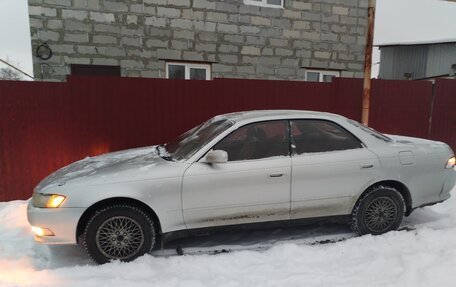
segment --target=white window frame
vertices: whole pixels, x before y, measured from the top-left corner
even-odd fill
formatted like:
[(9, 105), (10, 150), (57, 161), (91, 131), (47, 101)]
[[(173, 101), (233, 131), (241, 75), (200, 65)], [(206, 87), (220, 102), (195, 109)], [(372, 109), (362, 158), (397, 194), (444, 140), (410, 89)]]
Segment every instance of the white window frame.
[(305, 81), (308, 81), (308, 75), (307, 77), (308, 72), (320, 73), (319, 74), (319, 78), (318, 82), (323, 82), (323, 79), (325, 75), (327, 76), (331, 76), (340, 77), (341, 71), (333, 70), (324, 70), (310, 69), (306, 69), (305, 72)]
[(206, 80), (211, 80), (211, 65), (209, 64), (200, 63), (182, 62), (166, 62), (166, 78), (169, 79), (169, 65), (176, 65), (185, 66), (185, 80), (189, 80), (190, 78), (190, 70), (191, 68), (204, 69), (206, 70)]
[(279, 5), (267, 4), (267, 0), (261, 0), (261, 2), (257, 1), (249, 0), (244, 0), (244, 4), (246, 5), (250, 5), (264, 7), (275, 8), (279, 8), (283, 9), (284, 7), (284, 0), (281, 0), (281, 4)]

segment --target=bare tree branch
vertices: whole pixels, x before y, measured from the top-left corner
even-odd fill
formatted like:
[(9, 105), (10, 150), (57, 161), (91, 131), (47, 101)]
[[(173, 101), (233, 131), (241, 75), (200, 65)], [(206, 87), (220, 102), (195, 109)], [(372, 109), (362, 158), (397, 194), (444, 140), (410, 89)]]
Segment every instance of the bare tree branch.
[(9, 65), (8, 66), (0, 68), (0, 80), (22, 80), (24, 79), (23, 75), (19, 72), (18, 68), (14, 69), (10, 66), (18, 67), (20, 65), (16, 64), (12, 65), (13, 64), (9, 64), (10, 61), (8, 57), (5, 62)]

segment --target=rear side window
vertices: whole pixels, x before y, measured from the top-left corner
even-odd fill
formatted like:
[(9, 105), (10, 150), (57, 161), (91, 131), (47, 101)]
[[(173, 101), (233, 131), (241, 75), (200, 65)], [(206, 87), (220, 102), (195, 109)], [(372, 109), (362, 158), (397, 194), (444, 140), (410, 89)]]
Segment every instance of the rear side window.
[(362, 145), (360, 141), (350, 133), (338, 125), (330, 121), (322, 120), (291, 120), (291, 131), (292, 141), (296, 154), (312, 153), (345, 150), (362, 148)]
[(265, 122), (262, 122), (250, 124), (242, 127), (231, 133), (213, 147), (214, 150), (225, 150), (228, 154), (228, 161), (250, 160), (266, 158), (276, 156), (285, 156), (289, 155), (289, 145), (287, 133), (287, 121), (269, 121)]

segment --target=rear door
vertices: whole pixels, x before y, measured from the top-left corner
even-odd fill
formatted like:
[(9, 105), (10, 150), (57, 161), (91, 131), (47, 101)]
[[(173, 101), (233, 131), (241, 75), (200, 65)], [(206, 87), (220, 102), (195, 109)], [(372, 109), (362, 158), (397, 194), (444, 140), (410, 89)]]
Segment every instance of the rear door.
[(291, 163), (287, 121), (269, 121), (251, 124), (241, 127), (230, 134), (213, 147), (214, 150), (225, 150), (228, 154), (228, 162), (220, 164), (209, 164), (204, 162), (204, 158), (187, 169), (184, 175), (182, 197), (184, 218), (188, 228), (194, 228), (289, 219), (290, 203), (290, 191)]
[(357, 195), (363, 189), (379, 175), (380, 169), (378, 158), (370, 151), (354, 136), (338, 124), (325, 120), (308, 119), (304, 120), (294, 120), (290, 121), (291, 129), (291, 139), (294, 152), (292, 159), (291, 211), (291, 219), (350, 214)]

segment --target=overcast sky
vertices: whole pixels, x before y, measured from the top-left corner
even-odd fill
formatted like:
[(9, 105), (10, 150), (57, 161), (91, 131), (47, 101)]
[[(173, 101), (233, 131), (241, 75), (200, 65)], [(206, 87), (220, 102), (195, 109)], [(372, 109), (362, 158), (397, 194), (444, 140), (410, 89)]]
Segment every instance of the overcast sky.
[(10, 62), (17, 64), (27, 73), (32, 74), (32, 57), (29, 27), (28, 12), (27, 0), (0, 0), (0, 59), (5, 60), (9, 58)]
[[(377, 0), (377, 12), (375, 26), (375, 44), (379, 44), (403, 42), (424, 41), (448, 39), (456, 40), (456, 2), (447, 2), (439, 0)], [(28, 73), (32, 74), (32, 63), (27, 4), (27, 0), (0, 0), (0, 58), (5, 59), (8, 57), (10, 61), (18, 65)], [(378, 54), (374, 56), (373, 62), (378, 62), (379, 59)], [(378, 71), (378, 64), (373, 66), (374, 71)], [(343, 0), (339, 1), (343, 4)]]

